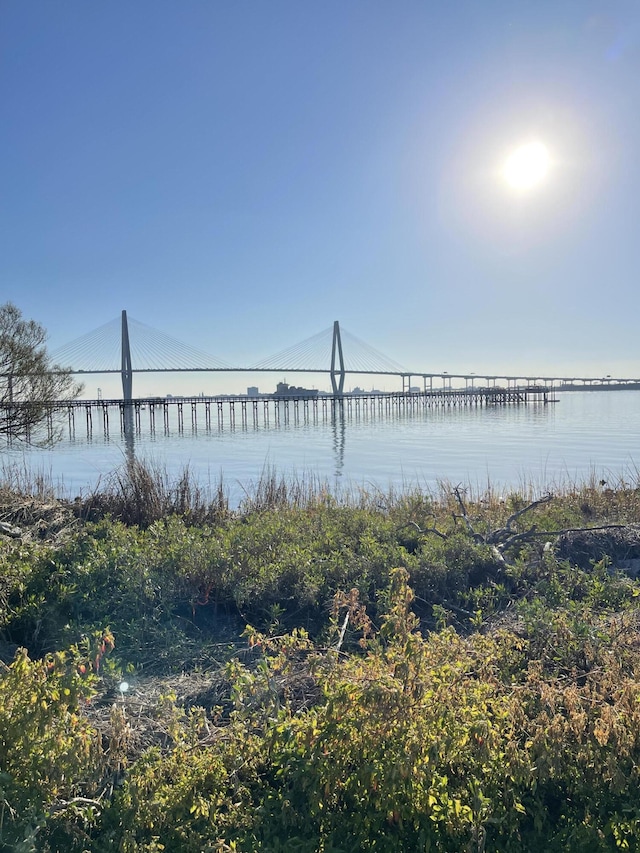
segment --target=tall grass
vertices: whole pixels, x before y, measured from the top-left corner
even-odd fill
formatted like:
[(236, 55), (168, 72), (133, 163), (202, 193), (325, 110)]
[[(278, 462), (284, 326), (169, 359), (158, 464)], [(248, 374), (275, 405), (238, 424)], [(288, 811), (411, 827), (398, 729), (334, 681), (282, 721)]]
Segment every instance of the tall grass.
[(229, 514), (228, 498), (221, 480), (213, 492), (201, 486), (190, 468), (185, 466), (179, 476), (173, 480), (169, 475), (167, 469), (158, 463), (133, 459), (114, 471), (101, 486), (84, 499), (81, 504), (83, 518), (92, 519), (108, 515), (127, 524), (145, 528), (156, 521), (171, 515), (179, 515), (194, 524), (203, 524), (219, 521)]
[[(231, 518), (273, 511), (346, 507), (408, 518), (432, 516), (449, 517), (460, 509), (453, 494), (458, 488), (470, 510), (490, 521), (521, 507), (550, 491), (567, 506), (572, 504), (586, 522), (593, 518), (614, 520), (624, 515), (626, 522), (640, 522), (640, 472), (636, 470), (604, 480), (593, 474), (583, 482), (567, 478), (547, 485), (524, 481), (517, 489), (507, 490), (488, 483), (482, 488), (463, 487), (443, 479), (435, 489), (410, 483), (384, 490), (375, 486), (334, 485), (312, 473), (285, 475), (267, 466), (257, 481), (240, 485), (243, 495), (237, 506), (230, 506), (228, 490), (222, 478), (215, 484), (205, 485), (187, 464), (177, 476), (171, 476), (163, 463), (142, 459), (128, 460), (104, 479), (90, 492), (75, 499), (72, 505), (77, 515), (86, 520), (96, 520), (107, 516), (143, 528), (168, 516), (180, 516), (193, 525), (221, 523)], [(58, 500), (65, 505), (71, 504), (56, 487), (51, 474), (16, 462), (2, 462), (0, 466), (0, 501), (7, 506), (17, 499), (48, 503)]]
[(259, 479), (242, 487), (244, 495), (238, 507), (240, 514), (249, 514), (284, 509), (307, 509), (314, 507), (332, 505), (341, 501), (345, 497), (336, 489), (332, 490), (327, 481), (313, 474), (295, 475), (286, 476), (278, 473), (275, 468), (265, 466)]
[(56, 500), (56, 492), (51, 472), (47, 472), (43, 469), (34, 470), (29, 468), (26, 464), (21, 464), (14, 461), (10, 462), (3, 460), (0, 465), (0, 493), (6, 500), (16, 496), (35, 499), (42, 502), (50, 502)]

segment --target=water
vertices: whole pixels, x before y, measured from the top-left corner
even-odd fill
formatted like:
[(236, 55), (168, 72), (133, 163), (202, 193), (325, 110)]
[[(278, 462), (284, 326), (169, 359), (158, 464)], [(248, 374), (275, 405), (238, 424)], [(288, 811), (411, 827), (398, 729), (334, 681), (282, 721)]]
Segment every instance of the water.
[[(187, 465), (204, 486), (215, 486), (222, 477), (232, 503), (237, 503), (267, 469), (289, 477), (320, 479), (336, 489), (354, 487), (385, 490), (413, 485), (436, 490), (442, 481), (469, 486), (478, 494), (490, 487), (500, 490), (528, 487), (538, 491), (584, 481), (592, 477), (614, 483), (620, 480), (638, 481), (640, 418), (640, 391), (558, 393), (558, 404), (438, 410), (321, 420), (277, 425), (192, 430), (190, 426), (181, 433), (173, 426), (167, 436), (161, 426), (153, 435), (144, 427), (134, 439), (133, 451), (137, 457), (159, 465), (176, 477)], [(9, 448), (2, 452), (4, 461), (51, 479), (59, 493), (68, 497), (85, 493), (106, 480), (110, 473), (125, 463), (127, 448), (118, 430), (105, 439), (100, 428), (88, 439), (81, 425), (73, 439), (68, 437), (50, 450)]]

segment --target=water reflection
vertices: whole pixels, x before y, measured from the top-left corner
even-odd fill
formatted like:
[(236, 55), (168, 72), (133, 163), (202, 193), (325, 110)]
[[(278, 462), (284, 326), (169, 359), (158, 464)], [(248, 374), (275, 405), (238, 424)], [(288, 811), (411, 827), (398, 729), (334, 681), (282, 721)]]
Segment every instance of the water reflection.
[(336, 478), (342, 477), (344, 468), (345, 454), (346, 430), (344, 404), (341, 399), (332, 409), (331, 423), (333, 440), (333, 448), (335, 464), (335, 474)]
[(135, 461), (135, 457), (134, 418), (134, 409), (133, 405), (128, 405), (124, 404), (122, 411), (122, 428), (124, 445), (125, 459), (127, 467), (132, 468)]
[[(311, 419), (307, 417), (300, 418), (298, 408), (294, 409), (292, 418), (288, 406), (276, 406), (274, 423), (264, 422), (260, 424), (255, 414), (251, 420), (245, 415), (237, 421), (233, 416), (226, 425), (221, 417), (212, 425), (210, 418), (206, 419), (205, 429), (199, 431), (196, 418), (192, 417), (190, 430), (185, 429), (183, 416), (174, 420), (165, 418), (161, 432), (166, 439), (196, 440), (199, 434), (203, 437), (239, 433), (267, 433), (271, 431), (292, 432), (318, 425), (319, 421), (317, 415)], [(136, 460), (136, 445), (144, 456), (144, 451), (160, 437), (156, 433), (156, 425), (153, 413), (149, 416), (149, 422), (144, 430), (140, 412), (134, 405), (124, 405), (120, 408), (120, 440), (126, 467), (132, 467)], [(339, 479), (343, 474), (345, 464), (346, 422), (351, 414), (346, 412), (343, 401), (338, 401), (331, 407), (329, 422), (331, 428), (334, 476)], [(109, 426), (106, 420), (102, 431), (87, 430), (86, 446), (99, 443), (101, 437), (106, 445), (110, 442)], [(75, 427), (68, 438), (68, 445), (77, 445), (78, 439)]]
[(110, 424), (102, 412), (94, 412), (92, 430), (88, 435), (84, 410), (77, 411), (77, 421), (65, 439), (50, 450), (3, 450), (3, 459), (49, 473), (52, 480), (63, 484), (62, 494), (91, 489), (116, 468), (140, 459), (159, 463), (171, 477), (178, 476), (187, 464), (204, 483), (218, 484), (221, 474), (233, 498), (234, 490), (242, 497), (241, 485), (257, 481), (266, 464), (285, 475), (308, 473), (332, 483), (340, 479), (343, 485), (366, 483), (385, 488), (413, 483), (436, 488), (441, 481), (521, 487), (527, 481), (550, 485), (561, 480), (580, 480), (600, 471), (608, 481), (618, 472), (633, 470), (640, 424), (640, 391), (593, 392), (562, 394), (560, 404), (412, 411), (357, 410), (352, 402), (307, 412), (281, 406), (279, 418), (271, 409), (268, 423), (262, 416), (262, 402), (255, 417), (250, 407), (245, 418), (238, 407), (236, 423), (218, 417), (217, 407), (211, 406), (210, 418), (194, 423), (186, 400), (182, 425), (173, 414), (166, 415), (160, 403), (137, 412), (129, 406), (121, 417), (119, 407)]

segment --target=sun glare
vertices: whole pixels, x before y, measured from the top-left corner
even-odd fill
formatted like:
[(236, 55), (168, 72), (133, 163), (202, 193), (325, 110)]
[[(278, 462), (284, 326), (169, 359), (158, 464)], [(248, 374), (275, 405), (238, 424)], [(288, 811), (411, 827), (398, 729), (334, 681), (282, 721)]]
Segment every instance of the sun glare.
[(545, 145), (540, 142), (535, 141), (520, 146), (511, 153), (507, 159), (502, 172), (505, 180), (514, 190), (525, 191), (532, 189), (542, 183), (548, 174), (550, 163), (550, 157), (549, 152)]

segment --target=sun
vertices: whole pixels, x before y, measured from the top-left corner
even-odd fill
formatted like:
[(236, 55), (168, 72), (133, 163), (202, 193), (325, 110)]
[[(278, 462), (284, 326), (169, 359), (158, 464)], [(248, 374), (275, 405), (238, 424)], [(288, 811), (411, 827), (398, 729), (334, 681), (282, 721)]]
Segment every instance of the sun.
[(533, 141), (517, 147), (508, 157), (503, 167), (502, 174), (507, 183), (514, 189), (518, 191), (528, 191), (543, 183), (549, 171), (550, 163), (550, 155), (546, 146), (538, 141)]

